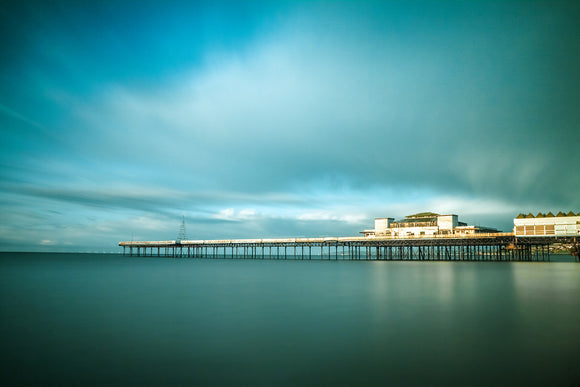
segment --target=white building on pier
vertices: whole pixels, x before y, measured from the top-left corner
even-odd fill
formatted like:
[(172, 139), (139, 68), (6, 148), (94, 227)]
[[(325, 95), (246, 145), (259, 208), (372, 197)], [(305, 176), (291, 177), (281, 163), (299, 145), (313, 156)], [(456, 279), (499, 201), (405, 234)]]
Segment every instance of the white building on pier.
[(375, 228), (371, 230), (366, 230), (362, 232), (365, 237), (425, 237), (439, 235), (463, 235), (483, 233), (497, 233), (499, 230), (485, 227), (469, 225), (463, 222), (458, 221), (458, 216), (454, 214), (446, 215), (442, 215), (430, 212), (425, 212), (407, 216), (403, 219), (399, 220), (394, 220), (394, 218), (375, 218)]
[(518, 236), (569, 236), (576, 235), (580, 236), (580, 211), (576, 215), (571, 210), (567, 215), (560, 211), (556, 216), (550, 212), (546, 214), (539, 213), (535, 216), (530, 213), (528, 215), (520, 214), (514, 219), (514, 234)]

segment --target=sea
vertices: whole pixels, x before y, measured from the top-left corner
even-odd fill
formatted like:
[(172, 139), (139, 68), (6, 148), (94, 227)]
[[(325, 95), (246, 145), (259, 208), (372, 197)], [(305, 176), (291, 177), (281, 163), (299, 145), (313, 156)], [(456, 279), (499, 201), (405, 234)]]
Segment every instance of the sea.
[(0, 253), (0, 385), (5, 386), (569, 386), (580, 386), (580, 262), (415, 262), (230, 259), (186, 259), (126, 256), (110, 254)]

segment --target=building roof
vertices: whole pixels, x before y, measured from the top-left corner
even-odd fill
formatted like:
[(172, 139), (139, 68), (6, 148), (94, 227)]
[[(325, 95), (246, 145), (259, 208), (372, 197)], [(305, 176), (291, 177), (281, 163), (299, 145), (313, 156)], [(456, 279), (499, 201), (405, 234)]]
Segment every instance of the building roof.
[(437, 221), (437, 217), (441, 215), (431, 212), (421, 212), (423, 213), (419, 213), (411, 215), (407, 215), (404, 219), (400, 219), (393, 222), (391, 223), (398, 223), (396, 224), (407, 223), (413, 223), (432, 222)]
[(526, 215), (521, 213), (517, 215), (516, 219), (531, 218), (540, 218), (561, 217), (580, 216), (580, 212), (576, 215), (573, 211), (569, 211), (567, 214), (561, 211), (556, 215), (554, 215), (551, 211), (546, 214), (540, 212), (535, 216), (531, 213), (530, 213)]
[(418, 213), (413, 215), (409, 215), (405, 217), (408, 219), (425, 218), (432, 217), (436, 217), (440, 215), (440, 214), (435, 213), (431, 212), (421, 212), (423, 213)]
[(436, 221), (438, 219), (435, 217), (427, 217), (423, 218), (410, 218), (412, 219), (407, 218), (399, 220), (397, 220), (393, 222), (391, 222), (396, 224), (413, 223), (431, 223)]

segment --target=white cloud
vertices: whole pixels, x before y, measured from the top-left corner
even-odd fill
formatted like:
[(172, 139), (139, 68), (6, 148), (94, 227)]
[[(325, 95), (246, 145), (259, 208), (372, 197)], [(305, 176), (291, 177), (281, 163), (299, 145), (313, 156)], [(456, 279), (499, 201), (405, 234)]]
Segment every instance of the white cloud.
[(43, 246), (52, 246), (56, 244), (56, 241), (47, 239), (44, 239), (40, 241), (39, 244)]
[(215, 219), (228, 220), (234, 220), (234, 218), (235, 212), (233, 208), (228, 208), (226, 209), (221, 210), (216, 214), (212, 215), (211, 217)]
[(230, 221), (239, 221), (256, 219), (260, 216), (255, 209), (248, 208), (237, 211), (232, 208), (221, 209), (218, 213), (216, 213), (210, 216), (210, 218), (223, 220)]
[(238, 214), (238, 218), (241, 219), (251, 219), (256, 217), (257, 215), (256, 210), (254, 209), (242, 209)]
[(348, 223), (359, 224), (367, 218), (362, 214), (339, 214), (328, 211), (315, 211), (313, 212), (304, 212), (296, 216), (295, 219), (302, 221), (322, 221), (320, 220), (328, 221), (328, 220)]

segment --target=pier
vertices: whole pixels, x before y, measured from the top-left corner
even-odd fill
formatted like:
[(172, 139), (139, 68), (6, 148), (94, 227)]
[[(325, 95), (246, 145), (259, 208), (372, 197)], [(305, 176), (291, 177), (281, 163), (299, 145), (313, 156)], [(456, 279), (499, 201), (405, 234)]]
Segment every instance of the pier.
[(556, 236), (524, 237), (516, 236), (512, 233), (491, 233), (459, 236), (447, 236), (441, 235), (429, 237), (378, 237), (374, 238), (362, 237), (298, 238), (274, 239), (203, 240), (119, 242), (119, 246), (123, 247), (123, 255), (139, 257), (149, 256), (181, 258), (238, 259), (349, 260), (389, 261), (487, 261), (508, 262), (512, 261), (533, 262), (550, 262), (550, 245), (557, 243), (573, 244), (578, 247), (577, 236)]

